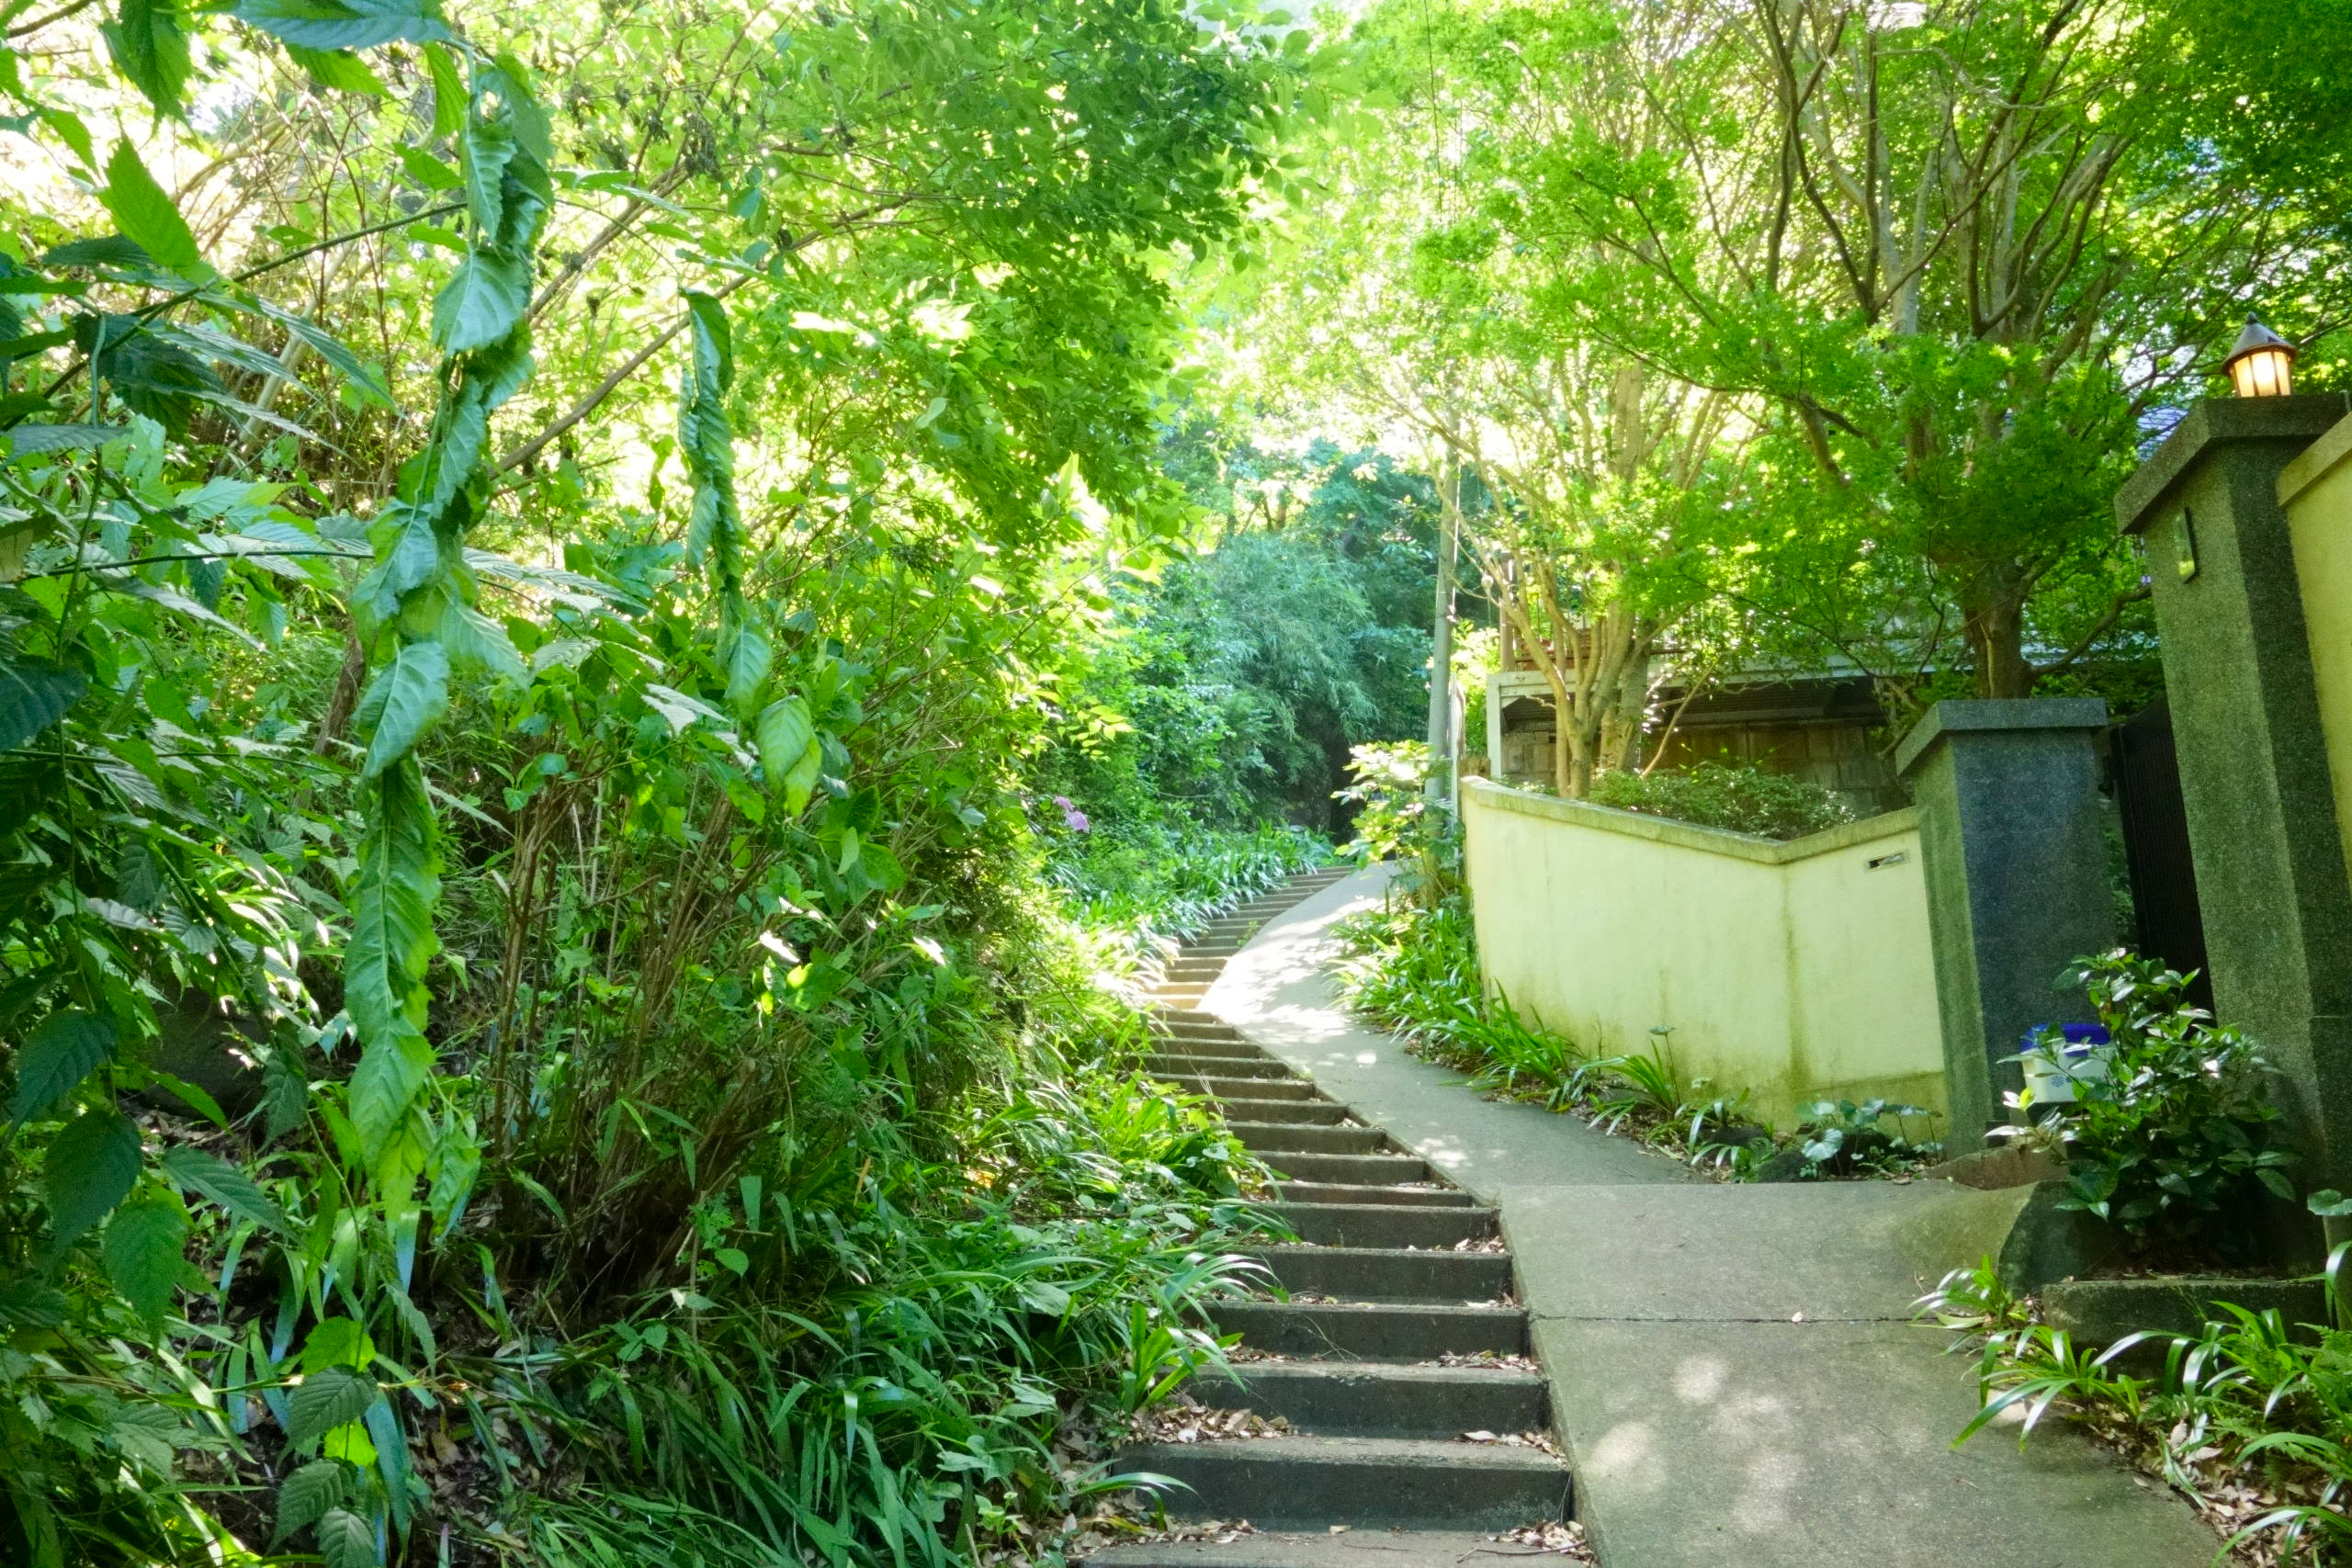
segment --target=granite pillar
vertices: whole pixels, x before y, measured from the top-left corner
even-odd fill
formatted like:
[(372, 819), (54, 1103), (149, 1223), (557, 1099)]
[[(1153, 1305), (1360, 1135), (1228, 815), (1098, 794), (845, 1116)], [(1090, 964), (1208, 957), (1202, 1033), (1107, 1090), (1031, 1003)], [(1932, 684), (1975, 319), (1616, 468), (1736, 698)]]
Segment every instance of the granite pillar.
[(2111, 949), (2116, 941), (2101, 823), (2096, 739), (2108, 719), (2103, 700), (2071, 699), (1945, 701), (1934, 705), (1900, 744), (1894, 759), (1918, 810), (1951, 1111), (1949, 1150), (1961, 1155), (1981, 1147), (1984, 1131), (2009, 1120), (2002, 1096), (2022, 1085), (2021, 1067), (2010, 1060), (2033, 1027), (2079, 1019), (2086, 1004), (2061, 988), (2061, 975), (2076, 958)]
[(2214, 399), (2197, 405), (2117, 495), (2118, 518), (2146, 547), (2218, 1017), (2255, 1038), (2281, 1075), (2280, 1093), (2306, 1157), (2302, 1186), (2342, 1185), (2352, 1177), (2352, 883), (2347, 878), (2288, 519), (2277, 495), (2281, 470), (2348, 412), (2343, 394), (2272, 399)]

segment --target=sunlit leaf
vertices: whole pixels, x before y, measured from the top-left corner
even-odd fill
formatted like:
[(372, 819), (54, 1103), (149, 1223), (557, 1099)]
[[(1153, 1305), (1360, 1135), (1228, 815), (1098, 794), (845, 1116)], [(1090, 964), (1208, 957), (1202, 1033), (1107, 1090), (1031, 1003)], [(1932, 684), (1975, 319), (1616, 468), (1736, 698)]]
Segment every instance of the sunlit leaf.
[(447, 354), (459, 354), (481, 348), (505, 337), (521, 321), (529, 299), (528, 278), (515, 263), (492, 253), (477, 250), (467, 257), (435, 298), (433, 323), (434, 342)]
[(448, 34), (432, 0), (241, 0), (234, 11), (235, 17), (291, 44), (316, 51), (363, 49), (394, 41), (431, 42), (447, 39)]
[(177, 6), (170, 0), (118, 0), (115, 19), (102, 28), (110, 54), (119, 68), (161, 115), (177, 117), (182, 111), (182, 93), (192, 71), (189, 46)]
[(153, 177), (129, 140), (119, 141), (106, 165), (107, 184), (100, 197), (123, 235), (140, 246), (156, 263), (187, 276), (202, 269), (202, 258), (191, 231), (170, 197)]

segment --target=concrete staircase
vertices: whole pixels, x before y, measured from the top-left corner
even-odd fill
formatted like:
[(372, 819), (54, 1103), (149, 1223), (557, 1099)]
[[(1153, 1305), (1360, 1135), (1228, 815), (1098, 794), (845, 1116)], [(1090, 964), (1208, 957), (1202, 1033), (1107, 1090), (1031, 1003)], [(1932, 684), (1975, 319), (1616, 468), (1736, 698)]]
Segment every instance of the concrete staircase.
[(1527, 1315), (1514, 1297), (1511, 1260), (1497, 1235), (1496, 1216), (1230, 1026), (1198, 1008), (1217, 974), (1263, 922), (1347, 874), (1317, 871), (1237, 908), (1194, 935), (1170, 966), (1155, 999), (1158, 1039), (1149, 1067), (1172, 1084), (1218, 1100), (1233, 1131), (1278, 1174), (1276, 1205), (1299, 1238), (1260, 1254), (1292, 1299), (1223, 1303), (1216, 1325), (1243, 1337), (1233, 1377), (1195, 1381), (1189, 1392), (1204, 1405), (1287, 1418), (1296, 1435), (1136, 1447), (1121, 1457), (1120, 1470), (1172, 1476), (1193, 1488), (1167, 1497), (1171, 1520), (1250, 1521), (1260, 1533), (1221, 1542), (1196, 1540), (1116, 1547), (1093, 1559), (1107, 1568), (1318, 1568), (1362, 1557), (1365, 1531), (1379, 1533), (1382, 1568), (1455, 1568), (1496, 1532), (1568, 1517), (1569, 1478), (1562, 1462), (1541, 1447), (1464, 1439), (1470, 1432), (1502, 1439), (1551, 1428), (1545, 1382), (1530, 1362)]

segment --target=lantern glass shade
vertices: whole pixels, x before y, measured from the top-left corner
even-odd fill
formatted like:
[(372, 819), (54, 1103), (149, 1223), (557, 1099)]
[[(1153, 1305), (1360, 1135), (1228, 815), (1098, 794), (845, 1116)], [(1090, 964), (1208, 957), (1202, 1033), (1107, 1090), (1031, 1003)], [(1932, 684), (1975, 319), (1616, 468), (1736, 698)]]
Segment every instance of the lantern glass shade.
[(2293, 344), (2279, 337), (2257, 321), (2250, 318), (2225, 363), (2237, 397), (2245, 398), (2283, 397), (2291, 393), (2291, 367), (2298, 354)]

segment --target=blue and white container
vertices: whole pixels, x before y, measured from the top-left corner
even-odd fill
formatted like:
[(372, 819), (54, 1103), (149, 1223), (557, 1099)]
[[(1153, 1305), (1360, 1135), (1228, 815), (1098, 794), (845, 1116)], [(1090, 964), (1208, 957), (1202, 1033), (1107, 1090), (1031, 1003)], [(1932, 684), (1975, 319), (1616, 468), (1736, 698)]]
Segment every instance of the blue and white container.
[(2105, 1026), (2094, 1022), (2038, 1026), (2026, 1035), (2020, 1055), (2030, 1106), (2073, 1103), (2077, 1100), (2080, 1084), (2106, 1079), (2111, 1066), (2111, 1037)]

